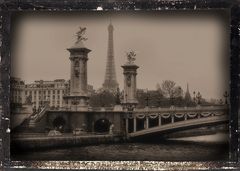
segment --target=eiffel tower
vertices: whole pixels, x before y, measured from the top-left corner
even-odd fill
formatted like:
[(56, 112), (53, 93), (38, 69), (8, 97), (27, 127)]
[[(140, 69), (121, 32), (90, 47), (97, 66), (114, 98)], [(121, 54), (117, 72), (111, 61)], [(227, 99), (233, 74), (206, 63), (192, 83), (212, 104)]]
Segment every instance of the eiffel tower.
[(119, 86), (117, 82), (115, 68), (114, 56), (113, 41), (113, 31), (114, 29), (112, 24), (111, 21), (108, 27), (108, 43), (107, 60), (106, 67), (105, 80), (103, 84), (103, 90), (106, 90), (116, 92)]

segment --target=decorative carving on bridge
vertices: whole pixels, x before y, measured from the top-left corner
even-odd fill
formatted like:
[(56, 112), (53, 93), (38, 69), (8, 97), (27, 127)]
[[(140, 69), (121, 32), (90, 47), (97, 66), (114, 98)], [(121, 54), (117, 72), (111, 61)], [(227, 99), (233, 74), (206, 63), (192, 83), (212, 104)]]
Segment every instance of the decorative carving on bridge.
[(154, 119), (158, 117), (160, 115), (158, 114), (151, 114), (150, 113), (149, 118)]
[(185, 117), (183, 116), (186, 114), (182, 113), (178, 113), (173, 115), (176, 117), (179, 118)]
[(165, 119), (169, 118), (171, 115), (170, 113), (165, 113), (161, 114), (161, 118), (162, 117)]
[(132, 114), (128, 114), (128, 119), (133, 119), (134, 118)]
[(75, 69), (74, 72), (75, 76), (78, 77), (79, 77), (80, 73), (78, 69)]
[(130, 87), (131, 85), (131, 75), (128, 75), (127, 78), (127, 86)]
[(206, 117), (211, 115), (211, 113), (209, 112), (203, 112), (202, 111), (201, 116)]
[(191, 118), (193, 118), (197, 116), (197, 113), (188, 113), (187, 116)]
[(138, 114), (136, 117), (140, 119), (146, 118), (144, 117), (147, 115), (142, 114)]

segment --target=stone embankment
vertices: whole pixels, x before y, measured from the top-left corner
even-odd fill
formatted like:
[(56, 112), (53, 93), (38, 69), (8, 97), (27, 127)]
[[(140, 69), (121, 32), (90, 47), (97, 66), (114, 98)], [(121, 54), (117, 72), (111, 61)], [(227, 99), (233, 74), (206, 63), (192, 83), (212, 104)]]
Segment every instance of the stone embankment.
[(50, 148), (59, 147), (69, 147), (76, 146), (89, 145), (98, 144), (115, 143), (119, 143), (124, 141), (124, 140), (123, 136), (119, 135), (109, 135), (111, 134), (98, 135), (92, 134), (94, 135), (77, 135), (67, 134), (56, 136), (49, 136), (41, 134), (42, 135), (38, 134), (39, 135), (27, 135), (12, 137), (11, 140), (11, 145), (13, 148), (28, 149)]

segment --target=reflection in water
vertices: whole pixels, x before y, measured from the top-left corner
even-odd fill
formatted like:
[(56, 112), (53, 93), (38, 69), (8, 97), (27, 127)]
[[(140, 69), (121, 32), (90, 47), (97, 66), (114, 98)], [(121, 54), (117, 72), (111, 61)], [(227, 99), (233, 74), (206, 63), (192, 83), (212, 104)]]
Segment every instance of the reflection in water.
[[(181, 138), (181, 141), (173, 140), (155, 143), (134, 143), (112, 144), (106, 144), (86, 146), (79, 147), (63, 148), (43, 150), (39, 151), (17, 152), (11, 156), (13, 160), (152, 160), (175, 161), (198, 161), (221, 160), (228, 160), (228, 149), (227, 134), (223, 136), (220, 134), (216, 134), (214, 135), (202, 136), (189, 138), (186, 138), (187, 141), (183, 141)], [(201, 142), (195, 142), (200, 139)], [(219, 139), (220, 136), (223, 139)], [(222, 137), (226, 137), (225, 139)], [(203, 140), (207, 140), (204, 142)]]

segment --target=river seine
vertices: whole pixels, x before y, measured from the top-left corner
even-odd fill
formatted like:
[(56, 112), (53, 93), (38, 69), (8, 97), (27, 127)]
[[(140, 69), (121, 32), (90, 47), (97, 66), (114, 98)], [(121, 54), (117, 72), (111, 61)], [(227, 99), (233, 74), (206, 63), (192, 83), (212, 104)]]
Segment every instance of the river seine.
[(172, 139), (164, 142), (138, 143), (104, 144), (87, 146), (64, 148), (50, 149), (34, 151), (26, 151), (16, 152), (11, 155), (12, 160), (148, 160), (175, 161), (223, 161), (228, 159), (228, 145), (229, 147), (228, 139), (228, 135), (220, 133), (218, 134), (192, 137), (184, 138)]

